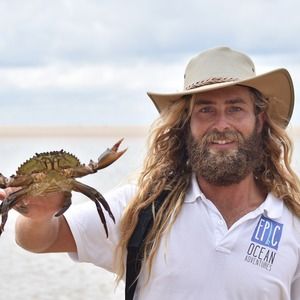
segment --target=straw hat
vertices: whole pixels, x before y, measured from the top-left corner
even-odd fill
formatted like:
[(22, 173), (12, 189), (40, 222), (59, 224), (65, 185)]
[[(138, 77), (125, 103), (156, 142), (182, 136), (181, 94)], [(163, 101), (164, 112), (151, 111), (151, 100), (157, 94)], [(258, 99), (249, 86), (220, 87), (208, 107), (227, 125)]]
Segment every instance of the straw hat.
[(270, 102), (269, 111), (271, 118), (276, 121), (284, 128), (288, 125), (290, 119), (293, 111), (294, 103), (294, 92), (292, 80), (289, 72), (285, 69), (278, 69), (256, 76), (254, 64), (250, 58), (244, 54), (233, 50), (227, 47), (219, 47), (208, 50), (191, 59), (186, 68), (184, 78), (184, 90), (179, 92), (169, 93), (159, 93), (149, 92), (147, 93), (154, 103), (159, 112), (163, 111), (173, 102), (186, 95), (204, 92), (218, 89), (234, 85), (241, 85), (255, 88), (261, 92), (264, 96), (268, 97)]

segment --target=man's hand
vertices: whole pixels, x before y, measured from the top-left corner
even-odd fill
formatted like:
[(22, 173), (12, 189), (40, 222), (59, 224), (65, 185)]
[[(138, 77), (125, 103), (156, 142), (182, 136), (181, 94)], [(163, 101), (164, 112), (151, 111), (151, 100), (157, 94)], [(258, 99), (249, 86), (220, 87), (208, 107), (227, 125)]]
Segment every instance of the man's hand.
[(11, 193), (15, 190), (18, 190), (14, 188), (10, 188), (2, 189), (0, 187), (0, 198), (1, 202), (3, 200)]
[[(53, 192), (43, 195), (23, 197), (20, 201), (19, 200), (13, 208), (23, 215), (34, 220), (43, 220), (50, 219), (62, 208), (64, 203), (65, 197), (71, 197), (70, 193), (58, 192)], [(0, 200), (4, 200), (6, 198), (12, 193), (17, 191), (21, 188), (8, 188), (4, 189), (0, 189)]]

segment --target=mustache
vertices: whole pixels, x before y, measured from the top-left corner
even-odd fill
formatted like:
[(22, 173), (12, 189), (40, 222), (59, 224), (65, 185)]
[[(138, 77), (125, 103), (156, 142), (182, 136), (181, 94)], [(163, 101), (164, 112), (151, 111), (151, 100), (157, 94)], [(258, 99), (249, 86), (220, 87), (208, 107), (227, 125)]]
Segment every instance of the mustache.
[(227, 130), (223, 132), (217, 131), (218, 130), (214, 130), (212, 131), (207, 133), (202, 137), (201, 142), (203, 145), (207, 145), (219, 140), (229, 140), (233, 142), (242, 143), (244, 140), (242, 134), (236, 131), (231, 130)]

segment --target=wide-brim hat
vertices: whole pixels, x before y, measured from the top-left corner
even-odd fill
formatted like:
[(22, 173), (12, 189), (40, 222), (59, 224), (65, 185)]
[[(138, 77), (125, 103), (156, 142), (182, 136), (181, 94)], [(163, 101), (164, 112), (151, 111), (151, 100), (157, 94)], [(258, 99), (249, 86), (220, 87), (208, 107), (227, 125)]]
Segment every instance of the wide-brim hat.
[(282, 68), (273, 70), (264, 74), (256, 75), (254, 63), (247, 55), (233, 50), (227, 47), (220, 47), (208, 50), (191, 59), (186, 68), (184, 78), (184, 90), (172, 93), (161, 93), (149, 92), (147, 93), (154, 103), (158, 111), (162, 112), (174, 102), (187, 95), (205, 92), (235, 85), (241, 85), (254, 88), (262, 93), (270, 101), (268, 110), (270, 117), (282, 127), (285, 128), (288, 124), (292, 115), (294, 104), (294, 91), (292, 79), (288, 71)]

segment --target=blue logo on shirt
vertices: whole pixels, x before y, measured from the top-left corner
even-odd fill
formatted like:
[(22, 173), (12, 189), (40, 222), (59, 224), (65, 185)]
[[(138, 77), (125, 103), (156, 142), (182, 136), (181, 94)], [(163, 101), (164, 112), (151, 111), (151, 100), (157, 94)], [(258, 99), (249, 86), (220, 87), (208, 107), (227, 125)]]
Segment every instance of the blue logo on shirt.
[(261, 216), (261, 217), (256, 227), (252, 237), (251, 240), (252, 241), (261, 245), (277, 250), (281, 237), (283, 228), (283, 224), (277, 222), (265, 217), (266, 216)]

